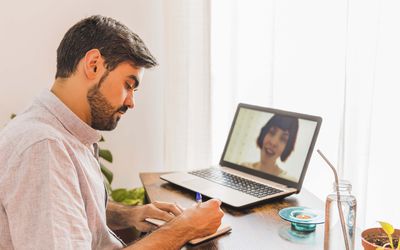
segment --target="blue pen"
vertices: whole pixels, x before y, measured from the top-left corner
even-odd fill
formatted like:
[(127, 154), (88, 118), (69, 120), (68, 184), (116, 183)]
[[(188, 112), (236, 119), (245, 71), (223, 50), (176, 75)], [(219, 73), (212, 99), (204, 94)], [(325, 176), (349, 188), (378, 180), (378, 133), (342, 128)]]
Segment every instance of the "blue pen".
[(197, 205), (197, 206), (201, 206), (200, 205), (202, 202), (202, 195), (198, 192), (196, 192), (196, 199), (195, 197)]

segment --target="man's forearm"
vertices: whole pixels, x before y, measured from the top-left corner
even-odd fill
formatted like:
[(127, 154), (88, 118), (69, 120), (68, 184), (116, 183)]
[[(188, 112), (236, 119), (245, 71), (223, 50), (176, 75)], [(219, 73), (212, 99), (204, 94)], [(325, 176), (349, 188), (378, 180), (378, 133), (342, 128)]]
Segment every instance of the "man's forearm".
[(131, 211), (134, 208), (126, 206), (125, 206), (112, 201), (109, 201), (107, 205), (106, 216), (107, 221), (107, 225), (113, 230), (117, 230), (126, 228), (131, 227), (133, 226), (129, 219), (130, 219), (130, 215)]
[(149, 249), (156, 249), (165, 250), (180, 249), (186, 242), (192, 238), (190, 232), (184, 227), (179, 225), (173, 221), (171, 221), (150, 234), (144, 238), (136, 242), (132, 245), (125, 248), (127, 250), (144, 249), (144, 250)]

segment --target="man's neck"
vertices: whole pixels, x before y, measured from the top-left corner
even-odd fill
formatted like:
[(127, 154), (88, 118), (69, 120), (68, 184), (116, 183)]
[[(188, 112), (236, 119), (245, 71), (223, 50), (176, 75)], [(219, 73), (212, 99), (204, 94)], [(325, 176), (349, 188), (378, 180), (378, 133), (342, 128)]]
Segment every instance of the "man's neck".
[(56, 96), (74, 113), (83, 121), (89, 125), (91, 122), (89, 105), (87, 99), (87, 93), (84, 87), (78, 85), (81, 84), (69, 78), (67, 79), (61, 79), (57, 78), (53, 84), (51, 91)]

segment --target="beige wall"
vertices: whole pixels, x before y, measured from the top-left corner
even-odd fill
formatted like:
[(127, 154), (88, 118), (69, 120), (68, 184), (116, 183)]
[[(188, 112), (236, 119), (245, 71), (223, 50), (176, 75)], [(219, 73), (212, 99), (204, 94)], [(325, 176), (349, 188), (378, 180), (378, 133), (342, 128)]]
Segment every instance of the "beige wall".
[(162, 1), (154, 0), (94, 1), (54, 1), (50, 0), (28, 1), (0, 1), (0, 76), (0, 128), (5, 125), (11, 113), (18, 113), (26, 107), (37, 94), (50, 87), (54, 79), (56, 62), (56, 49), (63, 35), (69, 27), (82, 18), (95, 14), (100, 14), (112, 17), (124, 23), (135, 32), (140, 35), (153, 53), (159, 60), (161, 66), (146, 72), (136, 99), (136, 109), (128, 112), (115, 131), (103, 133), (107, 141), (103, 146), (110, 149), (113, 153), (115, 160), (111, 167), (115, 175), (114, 187), (131, 187), (140, 185), (138, 172), (163, 170), (163, 93), (164, 89), (163, 78), (163, 8)]

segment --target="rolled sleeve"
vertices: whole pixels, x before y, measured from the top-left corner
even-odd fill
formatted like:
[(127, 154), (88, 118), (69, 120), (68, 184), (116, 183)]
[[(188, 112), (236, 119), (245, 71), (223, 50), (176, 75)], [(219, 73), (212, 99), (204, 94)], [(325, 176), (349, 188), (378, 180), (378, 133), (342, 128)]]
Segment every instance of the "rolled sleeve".
[(47, 139), (38, 142), (28, 148), (19, 155), (19, 162), (11, 171), (12, 187), (6, 195), (4, 206), (7, 214), (14, 249), (91, 249), (92, 236), (89, 229), (84, 200), (80, 191), (80, 185), (77, 171), (63, 144), (56, 140)]

